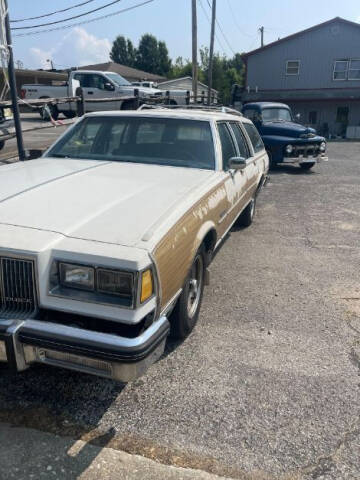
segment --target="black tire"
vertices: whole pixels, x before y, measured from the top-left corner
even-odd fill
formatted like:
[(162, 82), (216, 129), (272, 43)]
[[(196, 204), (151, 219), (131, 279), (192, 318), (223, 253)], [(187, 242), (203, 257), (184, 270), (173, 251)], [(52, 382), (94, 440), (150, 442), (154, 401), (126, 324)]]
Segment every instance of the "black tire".
[(312, 163), (301, 163), (300, 166), (303, 170), (310, 170), (315, 164), (315, 162), (310, 162)]
[[(50, 109), (51, 117), (55, 120), (57, 120), (59, 115), (59, 112), (56, 105), (48, 105), (49, 111)], [(45, 121), (49, 121), (50, 119), (49, 115), (45, 107), (41, 107), (40, 111), (40, 115), (43, 120)]]
[(62, 112), (67, 119), (71, 119), (75, 117), (76, 115), (76, 113), (72, 111), (66, 111)]
[(2, 150), (3, 149), (5, 145), (5, 141), (0, 141), (0, 150)]
[(268, 154), (269, 160), (269, 169), (275, 169), (277, 165), (275, 162), (274, 164), (273, 155), (270, 149), (266, 149), (266, 153)]
[(249, 227), (252, 223), (255, 215), (256, 209), (256, 197), (253, 197), (247, 206), (240, 215), (236, 223), (239, 226), (245, 227)]
[[(187, 337), (194, 328), (197, 322), (201, 306), (203, 295), (206, 264), (206, 256), (204, 246), (201, 246), (194, 259), (186, 280), (181, 294), (169, 319), (171, 324), (170, 335), (172, 338), (183, 339)], [(194, 282), (195, 280), (197, 283), (195, 286)]]

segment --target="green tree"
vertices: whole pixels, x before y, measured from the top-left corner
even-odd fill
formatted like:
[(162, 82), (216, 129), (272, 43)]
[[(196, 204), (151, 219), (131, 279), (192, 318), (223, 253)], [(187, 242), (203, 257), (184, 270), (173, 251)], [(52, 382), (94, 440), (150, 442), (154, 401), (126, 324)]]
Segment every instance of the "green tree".
[(129, 63), (127, 66), (133, 67), (135, 66), (136, 56), (136, 49), (133, 45), (130, 39), (127, 39), (127, 52)]
[(192, 76), (192, 64), (189, 59), (184, 60), (183, 57), (177, 57), (168, 75), (169, 78), (181, 78), (187, 76)]
[(125, 65), (133, 68), (135, 61), (135, 49), (130, 39), (125, 39), (124, 36), (118, 35), (113, 43), (110, 55), (111, 60), (117, 63)]
[(150, 34), (144, 34), (141, 38), (137, 49), (136, 56), (136, 68), (152, 73), (158, 73), (159, 69), (159, 65), (158, 42), (156, 37)]
[[(240, 53), (236, 53), (234, 57), (229, 59), (225, 56), (215, 53), (213, 60), (213, 83), (212, 87), (219, 92), (219, 99), (222, 103), (227, 104), (230, 102), (231, 92), (231, 88), (234, 83), (241, 85), (243, 85), (244, 79), (244, 64)], [(209, 50), (206, 46), (200, 49), (200, 67), (206, 84), (208, 81), (209, 57)]]
[(168, 76), (169, 73), (171, 69), (171, 64), (172, 64), (168, 51), (166, 44), (164, 41), (159, 41), (158, 44), (158, 58), (159, 66), (158, 73), (163, 76)]

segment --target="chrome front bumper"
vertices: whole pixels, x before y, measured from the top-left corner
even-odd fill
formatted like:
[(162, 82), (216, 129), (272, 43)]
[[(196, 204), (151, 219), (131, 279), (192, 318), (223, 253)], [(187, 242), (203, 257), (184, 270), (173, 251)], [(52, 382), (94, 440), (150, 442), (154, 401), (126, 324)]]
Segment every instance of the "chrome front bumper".
[(302, 155), (291, 157), (292, 156), (287, 157), (283, 157), (282, 163), (281, 161), (280, 164), (297, 164), (297, 165), (305, 163), (318, 163), (328, 161), (328, 157), (323, 154), (319, 154), (321, 155), (313, 156), (302, 156)]
[(35, 363), (45, 364), (100, 376), (124, 382), (128, 382), (142, 375), (149, 366), (160, 358), (163, 352), (170, 325), (167, 319), (164, 315), (158, 319), (140, 335), (134, 338), (122, 337), (115, 335), (87, 330), (60, 324), (30, 319), (26, 320), (0, 320), (0, 362), (7, 362), (14, 371), (21, 371), (25, 370)]

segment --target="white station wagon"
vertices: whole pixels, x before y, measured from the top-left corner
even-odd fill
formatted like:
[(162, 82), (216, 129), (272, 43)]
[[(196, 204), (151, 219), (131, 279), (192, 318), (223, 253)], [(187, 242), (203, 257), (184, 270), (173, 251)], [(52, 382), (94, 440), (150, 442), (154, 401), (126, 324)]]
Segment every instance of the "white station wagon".
[(126, 382), (137, 377), (162, 355), (168, 333), (182, 339), (192, 331), (198, 318), (204, 286), (208, 280), (207, 267), (214, 251), (235, 222), (248, 226), (254, 217), (257, 194), (267, 178), (268, 158), (259, 134), (249, 119), (223, 109), (184, 109), (157, 108), (144, 110), (87, 114), (67, 131), (40, 159), (0, 167), (0, 361), (6, 362), (18, 372), (36, 362), (98, 375)]

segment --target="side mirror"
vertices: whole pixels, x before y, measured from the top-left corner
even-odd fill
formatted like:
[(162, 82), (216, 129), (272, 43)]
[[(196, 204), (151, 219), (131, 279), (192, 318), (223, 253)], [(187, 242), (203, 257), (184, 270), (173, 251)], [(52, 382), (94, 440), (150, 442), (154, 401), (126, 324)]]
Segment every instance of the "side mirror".
[(298, 112), (295, 116), (295, 117), (298, 122), (301, 118), (301, 114), (299, 113)]
[(231, 157), (229, 160), (229, 169), (237, 170), (241, 170), (245, 169), (248, 164), (248, 160), (242, 157)]
[(115, 90), (115, 86), (111, 83), (110, 82), (106, 82), (104, 86), (105, 90), (109, 91), (113, 91)]

